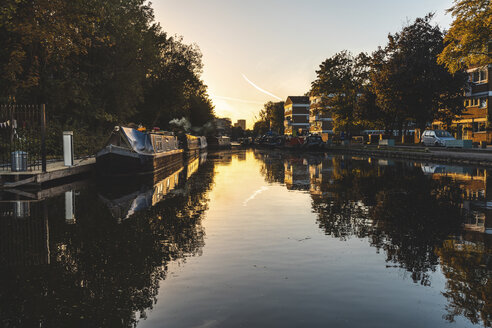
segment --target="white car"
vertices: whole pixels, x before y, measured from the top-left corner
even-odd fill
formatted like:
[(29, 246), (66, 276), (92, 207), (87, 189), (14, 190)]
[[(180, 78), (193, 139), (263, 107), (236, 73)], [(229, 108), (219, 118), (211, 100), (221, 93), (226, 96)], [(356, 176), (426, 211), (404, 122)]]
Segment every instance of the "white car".
[(426, 146), (440, 146), (445, 147), (447, 141), (456, 140), (450, 133), (444, 130), (427, 130), (423, 132), (422, 137), (422, 143)]

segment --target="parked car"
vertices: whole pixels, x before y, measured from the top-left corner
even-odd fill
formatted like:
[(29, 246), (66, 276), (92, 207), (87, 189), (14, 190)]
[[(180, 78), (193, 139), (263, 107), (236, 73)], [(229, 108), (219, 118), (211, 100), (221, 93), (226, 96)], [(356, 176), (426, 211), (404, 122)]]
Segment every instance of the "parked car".
[(426, 146), (440, 146), (445, 147), (447, 142), (452, 140), (456, 140), (450, 133), (444, 130), (427, 130), (423, 132), (422, 137), (422, 143)]

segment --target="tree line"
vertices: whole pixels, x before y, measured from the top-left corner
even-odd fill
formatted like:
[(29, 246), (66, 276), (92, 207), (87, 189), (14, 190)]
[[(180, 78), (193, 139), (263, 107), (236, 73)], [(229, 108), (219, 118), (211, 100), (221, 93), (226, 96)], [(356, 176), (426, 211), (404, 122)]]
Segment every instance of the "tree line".
[[(338, 52), (321, 63), (307, 95), (321, 96), (321, 111), (329, 111), (334, 119), (334, 128), (336, 132), (356, 132), (362, 129), (382, 129), (388, 131), (413, 129), (418, 128), (423, 129), (431, 122), (437, 120), (449, 127), (456, 116), (462, 114), (465, 93), (469, 88), (466, 68), (483, 66), (492, 63), (492, 56), (489, 49), (492, 38), (492, 7), (489, 0), (455, 0), (453, 6), (447, 11), (455, 18), (448, 32), (432, 23), (433, 13), (408, 24), (395, 34), (389, 34), (387, 44), (379, 47), (370, 54), (364, 52), (354, 55), (349, 51), (345, 50)], [(255, 125), (257, 131), (262, 132), (271, 127), (273, 114), (272, 106), (268, 102), (260, 113), (260, 118)], [(283, 125), (283, 115), (277, 117), (274, 125)]]
[(213, 106), (201, 77), (203, 64), (201, 52), (197, 46), (184, 43), (181, 37), (168, 35), (154, 19), (153, 9), (146, 0), (110, 0), (106, 1), (90, 0), (4, 0), (0, 7), (0, 101), (4, 103), (35, 104), (46, 103), (48, 119), (51, 127), (70, 127), (91, 132), (105, 131), (113, 125), (132, 122), (150, 127), (155, 125), (165, 129), (173, 118), (186, 117), (193, 126), (200, 126), (214, 118)]
[(347, 51), (337, 53), (323, 62), (316, 72), (317, 78), (312, 84), (311, 94), (322, 96), (322, 104), (331, 111), (334, 121), (334, 129), (340, 131), (351, 131), (363, 128), (393, 130), (407, 130), (410, 126), (424, 129), (427, 124), (435, 120), (450, 123), (455, 116), (460, 114), (463, 108), (464, 95), (468, 78), (467, 74), (461, 70), (451, 73), (442, 65), (437, 62), (437, 58), (444, 48), (444, 31), (431, 23), (433, 14), (430, 14), (423, 18), (418, 18), (411, 24), (404, 27), (400, 32), (388, 35), (388, 43), (371, 54), (361, 53), (355, 56)]

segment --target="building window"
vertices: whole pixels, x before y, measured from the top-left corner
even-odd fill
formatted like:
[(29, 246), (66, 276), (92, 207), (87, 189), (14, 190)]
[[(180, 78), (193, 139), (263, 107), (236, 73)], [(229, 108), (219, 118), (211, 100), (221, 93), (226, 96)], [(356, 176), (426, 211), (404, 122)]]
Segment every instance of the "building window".
[(480, 108), (486, 108), (487, 106), (487, 99), (486, 97), (482, 97), (481, 99), (480, 97)]
[(484, 123), (480, 123), (476, 122), (472, 124), (473, 132), (482, 132), (486, 130), (486, 124)]
[(482, 107), (483, 101), (483, 99), (485, 99), (485, 107), (486, 105), (486, 98), (472, 98), (473, 99), (468, 99), (464, 101), (465, 108), (466, 107), (479, 107), (484, 108)]
[(483, 83), (487, 81), (487, 70), (485, 69), (479, 69), (481, 70), (476, 70), (470, 74), (471, 81), (475, 83)]

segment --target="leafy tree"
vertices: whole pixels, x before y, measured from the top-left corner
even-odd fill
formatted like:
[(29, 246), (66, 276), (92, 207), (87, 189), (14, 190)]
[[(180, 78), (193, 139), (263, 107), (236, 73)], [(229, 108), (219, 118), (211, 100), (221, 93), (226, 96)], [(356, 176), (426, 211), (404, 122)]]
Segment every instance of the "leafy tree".
[(267, 122), (263, 120), (260, 120), (254, 123), (253, 132), (255, 136), (263, 135), (264, 134), (268, 131), (269, 131), (269, 127)]
[(367, 80), (367, 71), (364, 64), (367, 60), (366, 55), (362, 53), (355, 57), (348, 51), (342, 51), (325, 60), (320, 66), (319, 70), (316, 71), (317, 79), (312, 82), (311, 95), (318, 95), (322, 97), (321, 103), (323, 110), (329, 110), (334, 120), (334, 128), (338, 131), (349, 131), (357, 128), (361, 123), (357, 121), (355, 110), (358, 96)]
[(454, 18), (452, 25), (444, 39), (445, 46), (438, 58), (438, 62), (444, 65), (453, 73), (470, 66), (482, 66), (492, 63), (492, 55), (490, 48), (490, 42), (492, 42), (492, 6), (490, 0), (454, 0), (454, 5), (448, 10)]
[(214, 118), (213, 106), (201, 77), (203, 64), (199, 48), (195, 45), (186, 45), (180, 37), (169, 37), (154, 20), (153, 10), (147, 0), (75, 0), (71, 1), (53, 0), (5, 0), (0, 7), (0, 99), (24, 103), (46, 103), (48, 112), (48, 129), (60, 130), (69, 127), (77, 132), (88, 131), (92, 134), (103, 133), (114, 125), (132, 122), (167, 128), (170, 119), (185, 117), (195, 125), (200, 126)]
[(439, 27), (430, 25), (433, 15), (429, 13), (426, 17), (417, 19), (414, 23), (403, 28), (401, 32), (388, 36), (388, 43), (386, 47), (378, 50), (373, 55), (373, 69), (370, 74), (371, 90), (376, 96), (376, 105), (382, 110), (384, 114), (390, 117), (394, 128), (402, 130), (409, 121), (414, 122), (421, 129), (425, 128), (426, 124), (437, 118), (441, 119), (445, 118), (449, 120), (456, 115), (461, 114), (464, 89), (466, 85), (467, 78), (465, 74), (461, 72), (450, 74), (443, 65), (439, 65), (436, 61), (436, 57), (443, 50), (443, 34)]
[(275, 132), (279, 134), (279, 135), (283, 135), (284, 131), (284, 102), (271, 102), (271, 101), (264, 104), (264, 108), (260, 111), (259, 116), (259, 120), (255, 124), (256, 128), (253, 130), (262, 134), (270, 130)]
[(263, 109), (260, 113), (260, 118), (265, 121), (269, 123), (270, 129), (271, 130), (279, 134), (283, 134), (284, 130), (284, 101), (276, 102), (270, 102), (265, 103)]

